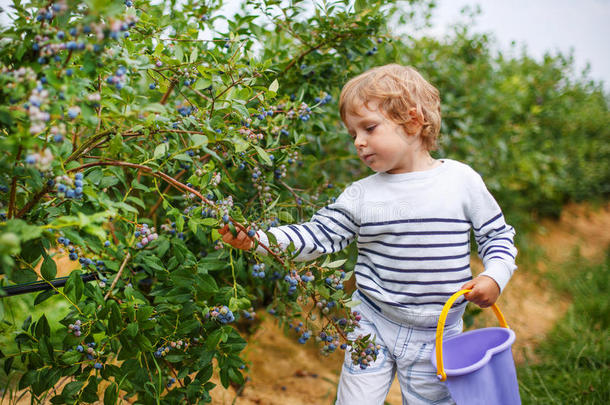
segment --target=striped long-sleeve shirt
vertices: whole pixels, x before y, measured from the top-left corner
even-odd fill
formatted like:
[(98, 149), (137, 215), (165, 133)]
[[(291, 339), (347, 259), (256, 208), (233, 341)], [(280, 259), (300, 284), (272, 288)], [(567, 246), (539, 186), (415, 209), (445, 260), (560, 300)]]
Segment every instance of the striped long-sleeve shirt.
[[(485, 270), (483, 274), (494, 279), (502, 291), (516, 268), (515, 261), (514, 229), (505, 222), (502, 211), (478, 174), (466, 164), (444, 158), (442, 164), (431, 170), (397, 174), (377, 173), (353, 183), (343, 191), (336, 201), (315, 213), (309, 222), (275, 227), (269, 230), (283, 248), (293, 243), (298, 254), (296, 260), (311, 260), (321, 255), (340, 251), (353, 241), (357, 239), (358, 257), (355, 272), (358, 295), (371, 306), (398, 322), (427, 327), (435, 326), (442, 306), (451, 294), (472, 278), (470, 266), (470, 234), (472, 229)], [(461, 316), (466, 305), (462, 302), (450, 311), (450, 319)], [(269, 244), (264, 232), (258, 231), (259, 243)]]

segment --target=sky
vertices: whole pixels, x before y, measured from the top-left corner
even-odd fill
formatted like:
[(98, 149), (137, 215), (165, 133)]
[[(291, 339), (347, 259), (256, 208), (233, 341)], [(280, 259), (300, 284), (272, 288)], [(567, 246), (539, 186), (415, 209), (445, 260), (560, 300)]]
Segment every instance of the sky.
[[(566, 54), (573, 52), (577, 73), (590, 63), (589, 77), (597, 81), (604, 81), (606, 91), (610, 93), (610, 0), (441, 0), (437, 0), (437, 7), (433, 14), (433, 27), (429, 32), (433, 35), (441, 36), (449, 31), (449, 26), (459, 20), (466, 20), (459, 12), (464, 6), (481, 6), (481, 13), (475, 20), (475, 25), (471, 28), (477, 32), (491, 33), (495, 39), (499, 51), (509, 51), (512, 40), (517, 43), (517, 50), (526, 45), (528, 54), (539, 60), (546, 52), (560, 51)], [(0, 0), (0, 7), (5, 8), (11, 4), (11, 0)], [(6, 24), (6, 16), (3, 12), (0, 16), (0, 22)]]
[(590, 62), (589, 77), (597, 81), (604, 80), (606, 92), (610, 92), (610, 0), (478, 0), (438, 0), (438, 6), (433, 15), (433, 35), (442, 35), (447, 32), (449, 26), (458, 19), (464, 19), (459, 12), (465, 6), (474, 6), (478, 4), (481, 8), (481, 14), (475, 18), (474, 31), (492, 33), (497, 43), (498, 48), (504, 51), (508, 50), (512, 41), (517, 42), (517, 50), (526, 45), (528, 54), (539, 60), (546, 52), (560, 51), (567, 54), (572, 50), (576, 67), (579, 72)]

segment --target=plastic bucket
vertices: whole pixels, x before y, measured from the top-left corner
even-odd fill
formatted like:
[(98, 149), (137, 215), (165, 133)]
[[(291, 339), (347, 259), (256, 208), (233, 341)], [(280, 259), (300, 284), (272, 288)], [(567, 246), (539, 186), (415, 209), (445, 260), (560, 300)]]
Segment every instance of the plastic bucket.
[(509, 405), (521, 404), (515, 367), (511, 349), (512, 344), (515, 340), (515, 332), (509, 329), (503, 316), (498, 307), (494, 303), (492, 307), (502, 327), (493, 327), (474, 330), (453, 336), (443, 341), (444, 324), (449, 310), (457, 298), (471, 290), (461, 290), (454, 294), (446, 303), (441, 313), (437, 327), (435, 347), (432, 352), (431, 360), (437, 371), (437, 376), (441, 381), (445, 381), (451, 395), (458, 405), (464, 404)]

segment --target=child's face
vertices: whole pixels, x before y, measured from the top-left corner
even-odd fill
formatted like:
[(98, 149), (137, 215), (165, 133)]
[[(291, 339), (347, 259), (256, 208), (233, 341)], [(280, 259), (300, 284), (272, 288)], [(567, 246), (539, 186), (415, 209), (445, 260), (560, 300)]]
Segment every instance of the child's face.
[(378, 102), (370, 102), (368, 108), (364, 105), (357, 109), (357, 114), (348, 112), (345, 117), (345, 124), (353, 140), (360, 159), (369, 167), (376, 172), (386, 172), (392, 174), (411, 171), (415, 160), (421, 155), (422, 147), (418, 131), (408, 135), (403, 127), (395, 123), (382, 114), (378, 107)]

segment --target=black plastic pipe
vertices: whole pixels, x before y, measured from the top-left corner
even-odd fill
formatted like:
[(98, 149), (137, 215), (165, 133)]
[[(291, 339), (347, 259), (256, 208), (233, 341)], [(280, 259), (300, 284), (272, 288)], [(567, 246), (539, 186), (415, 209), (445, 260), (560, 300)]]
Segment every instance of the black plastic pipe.
[[(7, 296), (12, 296), (30, 293), (40, 291), (44, 291), (53, 289), (53, 287), (58, 288), (64, 287), (67, 281), (68, 277), (62, 277), (47, 281), (39, 281), (9, 286), (0, 286), (0, 297)], [(93, 273), (88, 273), (80, 276), (84, 283), (95, 280), (99, 278), (97, 274)]]

